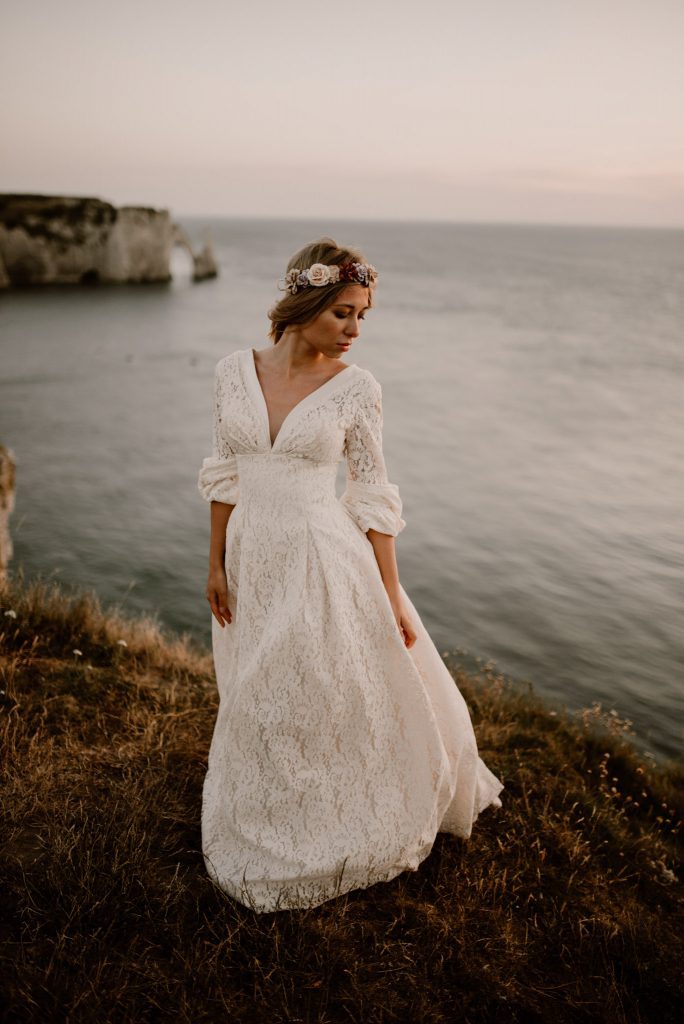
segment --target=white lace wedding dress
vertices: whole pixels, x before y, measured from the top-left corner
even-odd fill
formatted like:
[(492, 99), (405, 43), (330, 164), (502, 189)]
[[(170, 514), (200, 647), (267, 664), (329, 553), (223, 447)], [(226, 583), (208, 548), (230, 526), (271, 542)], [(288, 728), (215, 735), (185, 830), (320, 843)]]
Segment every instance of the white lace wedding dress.
[[(315, 906), (338, 895), (415, 870), (430, 851), (438, 830), (468, 838), (477, 815), (487, 806), (500, 807), (503, 785), (480, 759), (467, 706), (406, 593), (401, 591), (418, 636), (412, 648), (404, 647), (366, 530), (370, 528), (395, 536), (405, 527), (398, 488), (388, 481), (382, 449), (381, 387), (370, 372), (352, 363), (298, 403), (287, 416), (271, 446), (267, 410), (251, 348), (232, 353), (217, 364), (214, 381), (214, 449), (199, 473), (202, 497), (235, 505), (227, 526), (225, 562), (232, 622), (221, 628), (212, 616), (213, 651), (220, 702), (210, 749), (202, 803), (202, 847), (208, 874), (227, 894), (259, 912)], [(338, 462), (344, 457), (348, 466), (346, 492), (338, 499), (335, 490)]]

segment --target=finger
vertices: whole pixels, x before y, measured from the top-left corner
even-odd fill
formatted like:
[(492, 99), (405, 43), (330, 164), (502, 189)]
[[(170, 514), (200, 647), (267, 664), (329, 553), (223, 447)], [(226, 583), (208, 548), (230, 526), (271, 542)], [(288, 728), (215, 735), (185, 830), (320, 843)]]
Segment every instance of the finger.
[(224, 622), (220, 611), (217, 605), (213, 604), (211, 606), (212, 613), (218, 623), (222, 628), (224, 626)]
[(220, 591), (218, 594), (218, 603), (220, 612), (226, 619), (230, 623), (232, 619), (231, 613), (228, 604), (228, 595), (227, 591)]
[(407, 647), (412, 647), (416, 641), (417, 635), (410, 620), (404, 619), (402, 622), (402, 629)]
[(232, 620), (232, 616), (228, 604), (228, 595), (227, 591), (219, 590), (221, 591), (217, 591), (217, 600), (218, 608), (220, 613), (229, 624)]
[(221, 609), (219, 603), (218, 595), (214, 592), (212, 592), (209, 597), (210, 605), (212, 613), (221, 627), (223, 627), (224, 623)]

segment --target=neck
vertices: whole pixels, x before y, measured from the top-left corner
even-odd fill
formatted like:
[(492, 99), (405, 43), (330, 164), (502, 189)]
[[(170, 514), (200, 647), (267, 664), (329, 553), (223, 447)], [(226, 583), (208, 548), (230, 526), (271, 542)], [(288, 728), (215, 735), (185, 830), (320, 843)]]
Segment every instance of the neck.
[(284, 334), (278, 342), (273, 346), (272, 353), (268, 361), (284, 378), (296, 377), (302, 374), (310, 373), (327, 365), (333, 361), (306, 342), (293, 336), (288, 336)]

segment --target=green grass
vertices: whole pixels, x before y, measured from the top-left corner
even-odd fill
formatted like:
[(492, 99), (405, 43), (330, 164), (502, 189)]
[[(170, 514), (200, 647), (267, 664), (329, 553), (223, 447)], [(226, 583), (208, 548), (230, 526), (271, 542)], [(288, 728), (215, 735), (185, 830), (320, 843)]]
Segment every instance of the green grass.
[(505, 784), (502, 809), (484, 811), (468, 841), (441, 833), (420, 869), (307, 910), (256, 915), (218, 890), (204, 873), (200, 837), (201, 791), (217, 704), (211, 657), (184, 638), (166, 639), (153, 620), (129, 621), (115, 611), (104, 612), (93, 595), (69, 595), (43, 582), (24, 587), (20, 580), (0, 591), (0, 653), (2, 717), (2, 921), (0, 928), (3, 1019), (19, 1022), (232, 1022), (449, 1022), (659, 1022), (678, 1021), (684, 995), (684, 936), (679, 860), (684, 782), (683, 763), (654, 764), (635, 751), (625, 722), (597, 707), (577, 716), (545, 704), (530, 687), (512, 683), (486, 666), (477, 675), (466, 675), (455, 660), (447, 663), (470, 708), (482, 757)]

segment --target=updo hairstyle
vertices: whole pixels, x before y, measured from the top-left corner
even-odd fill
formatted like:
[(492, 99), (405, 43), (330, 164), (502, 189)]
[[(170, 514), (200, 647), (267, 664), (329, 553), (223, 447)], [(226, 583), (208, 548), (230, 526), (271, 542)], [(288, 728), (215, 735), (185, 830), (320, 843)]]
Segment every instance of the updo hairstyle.
[[(342, 281), (320, 287), (306, 287), (295, 294), (287, 293), (267, 312), (271, 323), (268, 335), (276, 345), (289, 325), (306, 324), (312, 321), (327, 308), (334, 304), (341, 292), (350, 285), (349, 281)], [(341, 247), (331, 237), (322, 237), (301, 248), (290, 260), (286, 269), (304, 270), (317, 263), (328, 265), (340, 265), (351, 262), (369, 263), (367, 259), (359, 249), (354, 247)], [(375, 285), (368, 285), (369, 303), (372, 307), (372, 298)]]

